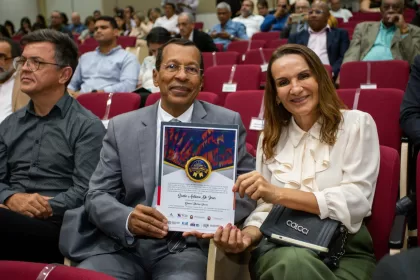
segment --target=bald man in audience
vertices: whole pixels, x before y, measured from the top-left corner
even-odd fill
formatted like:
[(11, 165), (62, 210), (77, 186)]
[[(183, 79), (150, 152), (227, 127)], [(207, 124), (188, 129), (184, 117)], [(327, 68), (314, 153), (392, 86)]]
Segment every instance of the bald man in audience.
[(307, 25), (308, 16), (308, 12), (310, 7), (310, 3), (306, 0), (297, 0), (295, 3), (295, 13), (291, 14), (288, 19), (287, 24), (287, 25), (282, 31), (280, 34), (281, 39), (282, 38), (289, 38), (290, 34), (294, 34), (308, 29), (308, 23)]
[(86, 28), (86, 26), (81, 23), (81, 19), (79, 13), (75, 12), (73, 12), (71, 16), (72, 25), (71, 23), (68, 27), (68, 28), (72, 33), (74, 35), (80, 35)]
[(382, 20), (378, 22), (364, 22), (360, 23), (356, 26), (350, 46), (344, 57), (343, 63), (351, 61), (367, 61), (390, 60), (404, 60), (412, 64), (416, 55), (420, 54), (420, 28), (416, 26), (406, 23), (403, 13), (404, 9), (404, 0), (382, 0), (380, 9), (382, 17)]
[(234, 23), (235, 22), (239, 22), (245, 25), (247, 34), (247, 35), (250, 39), (254, 33), (260, 32), (260, 28), (263, 21), (264, 21), (264, 17), (259, 15), (255, 15), (253, 14), (254, 10), (254, 5), (253, 1), (249, 0), (243, 0), (240, 12), (240, 16), (233, 18)]

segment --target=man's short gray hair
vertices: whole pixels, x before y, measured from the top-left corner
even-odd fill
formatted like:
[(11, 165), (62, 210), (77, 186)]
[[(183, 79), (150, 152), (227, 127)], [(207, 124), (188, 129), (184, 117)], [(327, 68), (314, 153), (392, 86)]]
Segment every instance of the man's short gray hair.
[(188, 22), (191, 23), (195, 23), (195, 21), (194, 16), (190, 13), (186, 12), (182, 12), (178, 17), (182, 16), (186, 16), (188, 18)]
[(230, 12), (231, 12), (231, 8), (229, 4), (225, 2), (220, 2), (216, 7), (216, 9), (226, 9)]

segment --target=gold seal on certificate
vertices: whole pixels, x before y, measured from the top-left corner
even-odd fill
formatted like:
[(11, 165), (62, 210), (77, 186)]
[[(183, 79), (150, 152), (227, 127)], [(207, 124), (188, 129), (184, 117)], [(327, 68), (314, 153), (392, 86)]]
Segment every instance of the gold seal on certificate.
[(185, 170), (188, 177), (191, 181), (199, 183), (203, 182), (207, 179), (208, 179), (212, 171), (211, 165), (208, 160), (204, 158), (199, 156), (195, 156), (188, 160), (185, 166)]

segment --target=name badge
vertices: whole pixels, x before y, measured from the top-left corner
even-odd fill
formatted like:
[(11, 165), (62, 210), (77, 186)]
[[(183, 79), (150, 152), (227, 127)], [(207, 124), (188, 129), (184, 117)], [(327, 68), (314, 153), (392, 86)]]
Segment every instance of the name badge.
[(107, 129), (108, 128), (109, 120), (102, 120), (102, 122), (105, 128)]
[(268, 64), (263, 64), (259, 66), (261, 67), (261, 70), (263, 72), (267, 72), (268, 66)]
[(258, 131), (262, 131), (264, 127), (264, 120), (259, 118), (253, 117), (251, 120), (249, 128), (251, 130)]
[(360, 89), (377, 89), (377, 85), (375, 84), (369, 83), (371, 84), (362, 84), (360, 85)]
[(237, 86), (237, 84), (235, 83), (224, 83), (223, 85), (222, 92), (236, 92)]

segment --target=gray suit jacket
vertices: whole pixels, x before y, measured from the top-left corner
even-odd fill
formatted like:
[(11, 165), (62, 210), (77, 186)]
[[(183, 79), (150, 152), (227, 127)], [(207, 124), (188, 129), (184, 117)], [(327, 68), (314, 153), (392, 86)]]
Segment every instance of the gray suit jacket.
[[(141, 204), (151, 206), (156, 185), (155, 176), (157, 119), (158, 101), (155, 105), (115, 117), (110, 121), (107, 133), (104, 139), (99, 163), (91, 179), (88, 193), (86, 194), (84, 206), (66, 212), (61, 230), (59, 247), (64, 256), (75, 261), (80, 261), (94, 255), (114, 252), (121, 249), (136, 246), (127, 244), (125, 229), (127, 218), (136, 205)], [(238, 159), (238, 174), (246, 173), (255, 169), (255, 159), (247, 153), (245, 141), (246, 133), (239, 114), (221, 107), (204, 102), (195, 100), (192, 118), (192, 123), (217, 124), (239, 124)], [(248, 198), (242, 199), (237, 195), (235, 222), (239, 222), (245, 219), (255, 207), (255, 202)], [(205, 248), (207, 244), (200, 244)]]
[[(343, 60), (343, 64), (350, 61), (360, 61), (365, 57), (372, 47), (379, 32), (380, 25), (380, 21), (376, 22), (364, 22), (357, 25), (352, 38), (350, 46), (345, 55)], [(414, 25), (408, 24), (409, 31), (407, 36), (403, 38), (398, 28), (395, 33), (391, 43), (391, 50), (394, 60), (404, 60), (412, 64), (416, 55), (420, 54), (420, 28)]]

